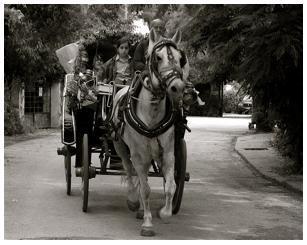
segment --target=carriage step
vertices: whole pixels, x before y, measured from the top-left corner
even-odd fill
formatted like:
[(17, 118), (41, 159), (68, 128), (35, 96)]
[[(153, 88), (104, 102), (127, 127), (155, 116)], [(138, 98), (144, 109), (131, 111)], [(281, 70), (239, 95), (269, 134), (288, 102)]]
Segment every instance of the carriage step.
[(71, 156), (72, 156), (76, 154), (76, 148), (72, 146), (66, 146), (65, 144), (65, 146), (57, 148), (57, 154), (60, 155), (67, 156), (68, 154), (69, 152)]
[(185, 182), (189, 182), (190, 178), (190, 176), (189, 172), (186, 172), (185, 177)]

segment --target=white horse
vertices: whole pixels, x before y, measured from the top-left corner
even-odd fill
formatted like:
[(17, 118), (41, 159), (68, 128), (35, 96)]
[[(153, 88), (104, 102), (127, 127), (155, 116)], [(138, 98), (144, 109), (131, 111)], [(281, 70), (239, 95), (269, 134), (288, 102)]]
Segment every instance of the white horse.
[[(161, 219), (166, 219), (172, 216), (172, 201), (176, 186), (174, 179), (174, 145), (175, 135), (173, 122), (169, 115), (174, 110), (179, 108), (182, 104), (183, 93), (185, 86), (184, 80), (187, 78), (189, 68), (187, 61), (184, 67), (180, 66), (184, 54), (176, 48), (181, 38), (181, 32), (177, 31), (172, 39), (158, 38), (154, 30), (151, 30), (149, 36), (149, 45), (148, 50), (149, 58), (147, 62), (147, 66), (149, 71), (148, 78), (141, 80), (141, 85), (138, 93), (130, 96), (126, 97), (125, 111), (120, 119), (119, 115), (121, 102), (119, 102), (125, 95), (130, 93), (130, 88), (125, 88), (120, 90), (115, 97), (113, 111), (114, 115), (113, 120), (114, 125), (121, 125), (117, 131), (117, 136), (114, 145), (117, 153), (120, 157), (127, 174), (128, 196), (127, 202), (130, 209), (135, 211), (140, 207), (143, 212), (143, 221), (141, 235), (146, 236), (151, 236), (155, 235), (153, 230), (152, 219), (149, 202), (150, 188), (147, 179), (152, 160), (154, 160), (162, 171), (165, 182), (165, 205), (159, 210), (158, 214)], [(168, 104), (171, 109), (169, 113), (167, 110)]]

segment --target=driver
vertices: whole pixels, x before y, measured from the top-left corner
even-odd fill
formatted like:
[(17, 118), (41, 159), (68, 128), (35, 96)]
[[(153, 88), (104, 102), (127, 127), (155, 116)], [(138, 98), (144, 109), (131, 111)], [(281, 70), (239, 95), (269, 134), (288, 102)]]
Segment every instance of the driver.
[[(134, 53), (134, 68), (135, 70), (144, 71), (145, 69), (146, 59), (148, 54), (147, 53), (149, 42), (149, 38), (144, 38), (138, 45)], [(165, 23), (160, 19), (154, 19), (150, 24), (150, 28), (153, 28), (158, 36), (159, 40), (163, 37), (166, 30), (165, 27)]]

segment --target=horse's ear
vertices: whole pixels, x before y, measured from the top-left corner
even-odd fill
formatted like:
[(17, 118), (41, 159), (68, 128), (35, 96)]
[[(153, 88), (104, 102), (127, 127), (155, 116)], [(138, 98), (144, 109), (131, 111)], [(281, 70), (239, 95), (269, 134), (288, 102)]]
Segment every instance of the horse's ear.
[(153, 28), (150, 30), (149, 37), (150, 42), (155, 43), (158, 41), (158, 37), (154, 29)]
[(183, 76), (183, 80), (187, 80), (188, 76), (189, 76), (189, 72), (190, 68), (188, 60), (186, 60), (186, 62), (184, 66), (182, 68)]
[(172, 38), (172, 41), (178, 45), (180, 43), (182, 34), (181, 35), (181, 31), (178, 29)]
[(151, 54), (154, 44), (158, 41), (158, 37), (154, 29), (152, 28), (150, 31), (149, 36), (149, 40), (148, 51), (147, 49), (148, 54)]

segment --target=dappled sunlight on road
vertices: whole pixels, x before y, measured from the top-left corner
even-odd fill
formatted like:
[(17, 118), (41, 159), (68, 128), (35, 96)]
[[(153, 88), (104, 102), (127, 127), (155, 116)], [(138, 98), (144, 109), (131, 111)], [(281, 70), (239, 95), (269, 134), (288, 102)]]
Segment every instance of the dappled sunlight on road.
[(189, 117), (187, 118), (188, 122), (188, 126), (193, 130), (194, 129), (201, 129), (199, 128), (209, 129), (213, 131), (215, 130), (228, 131), (248, 131), (248, 125), (250, 121), (251, 123), (251, 118), (224, 118), (218, 117), (220, 118), (214, 117)]

